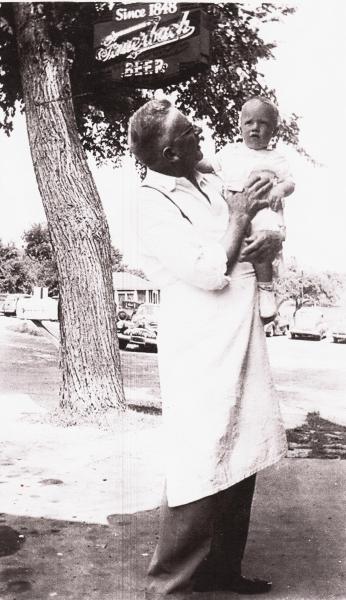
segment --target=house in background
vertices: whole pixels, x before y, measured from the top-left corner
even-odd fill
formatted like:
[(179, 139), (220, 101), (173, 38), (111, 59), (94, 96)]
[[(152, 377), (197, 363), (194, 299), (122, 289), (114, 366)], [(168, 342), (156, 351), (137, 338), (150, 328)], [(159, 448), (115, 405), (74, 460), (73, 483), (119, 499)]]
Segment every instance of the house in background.
[(126, 272), (113, 272), (113, 284), (115, 299), (118, 306), (122, 306), (124, 302), (131, 302), (146, 303), (159, 304), (160, 300), (160, 292), (151, 282), (136, 275)]

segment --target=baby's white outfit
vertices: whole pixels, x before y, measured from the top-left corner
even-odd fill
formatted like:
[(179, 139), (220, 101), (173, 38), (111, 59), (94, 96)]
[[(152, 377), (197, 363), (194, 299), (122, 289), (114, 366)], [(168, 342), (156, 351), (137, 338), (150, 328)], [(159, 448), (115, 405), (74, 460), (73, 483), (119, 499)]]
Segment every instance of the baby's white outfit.
[[(249, 148), (243, 143), (231, 143), (223, 147), (216, 155), (212, 161), (213, 169), (221, 178), (227, 191), (242, 191), (246, 184), (251, 173), (255, 171), (269, 171), (268, 175), (272, 178), (274, 185), (282, 181), (293, 180), (286, 158), (276, 149), (263, 149), (257, 150)], [(267, 230), (280, 231), (285, 238), (285, 229), (283, 212), (282, 208), (275, 212), (270, 208), (265, 208), (257, 213), (251, 222), (251, 231)], [(272, 283), (258, 282), (260, 313), (263, 318), (273, 318), (277, 311), (275, 297)], [(282, 257), (281, 252), (277, 265), (282, 266)]]
[[(223, 147), (212, 160), (212, 164), (215, 171), (222, 179), (227, 190), (232, 191), (242, 191), (250, 175), (254, 171), (271, 171), (273, 174), (277, 183), (284, 180), (293, 180), (288, 163), (285, 157), (277, 149), (266, 149), (256, 150), (249, 148), (243, 143), (230, 143)], [(264, 230), (269, 230), (280, 231), (284, 234), (285, 229), (282, 209), (276, 212), (269, 208), (267, 208), (258, 212), (252, 221), (252, 231)]]

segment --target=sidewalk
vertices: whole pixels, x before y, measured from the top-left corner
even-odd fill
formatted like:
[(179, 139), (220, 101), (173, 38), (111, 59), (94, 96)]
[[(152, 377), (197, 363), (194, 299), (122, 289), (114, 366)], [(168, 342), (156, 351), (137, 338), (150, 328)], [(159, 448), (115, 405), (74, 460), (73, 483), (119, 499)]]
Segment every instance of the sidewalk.
[[(251, 528), (243, 570), (249, 575), (269, 577), (273, 582), (272, 600), (321, 600), (346, 598), (345, 574), (346, 540), (344, 517), (346, 478), (346, 461), (286, 459), (276, 468), (260, 473), (254, 505)], [(26, 536), (26, 541), (16, 554), (1, 558), (0, 597), (7, 600), (42, 600), (48, 598), (67, 600), (142, 600), (147, 565), (154, 548), (158, 526), (158, 511), (153, 509), (128, 515), (114, 514), (108, 516), (109, 526), (62, 520), (3, 515), (1, 520)], [(192, 600), (223, 600), (240, 596), (229, 594), (193, 594)]]
[[(25, 537), (25, 542), (14, 555), (0, 557), (0, 600), (41, 600), (52, 598), (67, 600), (142, 600), (146, 568), (155, 545), (158, 526), (158, 507), (162, 489), (162, 466), (160, 462), (160, 417), (134, 414), (120, 422), (118, 431), (102, 431), (92, 427), (61, 428), (44, 422), (42, 411), (24, 395), (20, 397), (11, 396), (11, 408), (1, 420), (0, 535), (3, 525), (9, 526)], [(344, 523), (344, 511), (346, 496), (346, 460), (285, 459), (277, 466), (259, 473), (244, 571), (251, 576), (263, 576), (272, 579), (274, 587), (271, 599), (322, 600), (346, 597), (345, 573), (346, 561), (346, 531)], [(223, 600), (231, 594), (195, 594), (192, 599)]]

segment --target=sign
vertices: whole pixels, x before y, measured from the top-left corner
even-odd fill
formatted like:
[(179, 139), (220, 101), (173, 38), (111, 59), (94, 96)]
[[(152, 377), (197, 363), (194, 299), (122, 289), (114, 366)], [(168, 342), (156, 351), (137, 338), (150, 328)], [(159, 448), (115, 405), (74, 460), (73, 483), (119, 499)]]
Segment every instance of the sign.
[(209, 56), (209, 33), (207, 25), (207, 16), (205, 12), (192, 3), (168, 2), (148, 2), (142, 3), (117, 4), (112, 11), (112, 19), (96, 23), (94, 27), (94, 53), (95, 73), (102, 83), (120, 83), (152, 88), (183, 80), (205, 68), (208, 64)]

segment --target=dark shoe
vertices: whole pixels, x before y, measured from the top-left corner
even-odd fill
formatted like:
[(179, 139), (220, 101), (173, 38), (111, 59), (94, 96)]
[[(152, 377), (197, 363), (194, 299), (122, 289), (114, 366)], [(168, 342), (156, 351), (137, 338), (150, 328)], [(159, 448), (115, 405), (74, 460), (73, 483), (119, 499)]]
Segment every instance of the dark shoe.
[(270, 592), (272, 587), (271, 582), (258, 579), (250, 579), (240, 576), (229, 581), (231, 582), (216, 584), (218, 583), (210, 582), (205, 585), (199, 585), (195, 587), (195, 591), (203, 592), (212, 591), (231, 591), (240, 594), (249, 595), (262, 594)]
[(264, 580), (256, 579), (249, 579), (241, 576), (234, 580), (227, 586), (227, 590), (235, 592), (239, 594), (261, 594), (270, 592), (272, 588), (272, 583)]

